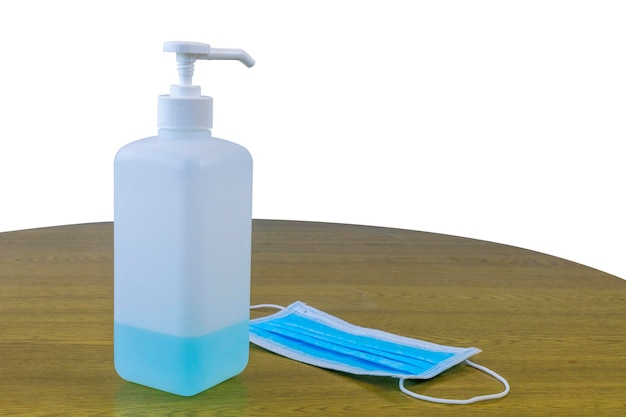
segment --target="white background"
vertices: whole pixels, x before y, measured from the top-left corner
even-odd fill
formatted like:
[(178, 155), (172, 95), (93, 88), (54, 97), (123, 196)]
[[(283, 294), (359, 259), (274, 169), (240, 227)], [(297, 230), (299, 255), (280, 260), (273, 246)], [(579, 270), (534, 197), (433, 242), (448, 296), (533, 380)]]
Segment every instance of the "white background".
[(82, 222), (109, 221), (113, 218), (112, 162), (117, 149), (130, 141), (156, 134), (156, 98), (176, 82), (174, 56), (162, 53), (162, 41), (190, 40), (246, 49), (258, 62), (251, 70), (236, 62), (198, 62), (195, 80), (215, 101), (213, 135), (246, 145), (255, 158), (254, 217), (354, 223), (447, 233), (515, 245), (566, 258), (626, 278), (625, 235), (623, 184), (626, 172), (623, 143), (626, 136), (626, 3), (622, 1), (322, 1), (107, 1), (3, 1), (0, 5), (0, 231)]

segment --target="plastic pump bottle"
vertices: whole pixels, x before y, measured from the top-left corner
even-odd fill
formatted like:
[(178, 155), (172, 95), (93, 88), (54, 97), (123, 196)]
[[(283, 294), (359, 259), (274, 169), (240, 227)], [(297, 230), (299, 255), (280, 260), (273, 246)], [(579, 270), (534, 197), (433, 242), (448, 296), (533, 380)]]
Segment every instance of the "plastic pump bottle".
[(194, 62), (198, 60), (239, 60), (250, 68), (255, 61), (243, 50), (212, 48), (208, 45), (194, 42), (165, 42), (163, 51), (176, 53), (180, 83), (172, 86), (169, 95), (158, 96), (158, 135), (133, 142), (121, 148), (115, 157), (114, 274), (114, 347), (115, 367), (119, 375), (126, 380), (183, 396), (194, 395), (240, 373), (247, 366), (249, 345), (248, 334), (250, 287), (252, 177), (252, 160), (248, 151), (241, 146), (212, 136), (212, 98), (201, 95), (200, 87), (192, 85)]

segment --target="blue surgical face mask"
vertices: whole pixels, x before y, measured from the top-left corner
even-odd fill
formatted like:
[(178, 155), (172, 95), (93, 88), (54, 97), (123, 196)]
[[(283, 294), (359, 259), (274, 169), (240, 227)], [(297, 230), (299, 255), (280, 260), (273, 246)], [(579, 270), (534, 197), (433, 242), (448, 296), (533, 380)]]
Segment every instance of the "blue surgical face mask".
[[(250, 321), (250, 342), (273, 352), (297, 361), (324, 368), (360, 375), (384, 376), (398, 378), (400, 390), (406, 394), (418, 399), (447, 404), (467, 404), (479, 401), (501, 398), (509, 393), (509, 385), (505, 379), (488, 369), (469, 361), (468, 358), (480, 352), (478, 348), (462, 348), (440, 345), (392, 334), (378, 330), (356, 326), (307, 305), (298, 301), (285, 308), (280, 306), (264, 304), (250, 308), (272, 307), (282, 309), (275, 314)], [(406, 379), (429, 379), (462, 362), (485, 372), (500, 381), (506, 387), (502, 392), (463, 400), (441, 399), (418, 394), (405, 388), (404, 383)]]

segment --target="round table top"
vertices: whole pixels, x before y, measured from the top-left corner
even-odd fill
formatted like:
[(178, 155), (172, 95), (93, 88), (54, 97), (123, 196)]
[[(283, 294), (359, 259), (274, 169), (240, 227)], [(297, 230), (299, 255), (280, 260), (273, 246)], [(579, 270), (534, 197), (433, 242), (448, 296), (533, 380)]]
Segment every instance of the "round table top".
[[(502, 399), (468, 405), (443, 405), (416, 400), (400, 392), (395, 378), (356, 376), (314, 367), (293, 361), (251, 345), (249, 365), (243, 373), (196, 396), (180, 397), (129, 383), (118, 377), (113, 366), (113, 223), (82, 224), (0, 233), (0, 415), (118, 415), (122, 416), (195, 415), (255, 416), (306, 415), (383, 415), (608, 416), (626, 416), (626, 281), (580, 264), (520, 248), (459, 237), (406, 230), (324, 223), (254, 220), (251, 304), (269, 303), (286, 305), (299, 300), (355, 324), (445, 345), (481, 348), (473, 360), (501, 374), (511, 385), (511, 393)], [(500, 383), (462, 363), (430, 380), (406, 383), (408, 388), (422, 394), (448, 398), (465, 398), (501, 391)]]

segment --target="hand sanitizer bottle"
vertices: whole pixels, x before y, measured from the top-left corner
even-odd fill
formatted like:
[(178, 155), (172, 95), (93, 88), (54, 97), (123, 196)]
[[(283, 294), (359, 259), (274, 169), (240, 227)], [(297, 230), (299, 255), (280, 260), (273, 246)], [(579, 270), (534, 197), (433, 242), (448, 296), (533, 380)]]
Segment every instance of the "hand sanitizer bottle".
[(212, 136), (212, 98), (201, 95), (200, 87), (191, 85), (195, 60), (239, 60), (250, 68), (255, 61), (243, 50), (212, 48), (208, 45), (194, 42), (165, 42), (163, 51), (176, 53), (180, 83), (172, 86), (169, 95), (158, 96), (158, 135), (133, 142), (121, 148), (114, 159), (114, 346), (115, 368), (120, 376), (129, 381), (183, 396), (194, 395), (240, 373), (248, 364), (248, 332), (250, 290), (252, 174), (252, 158), (244, 147)]

